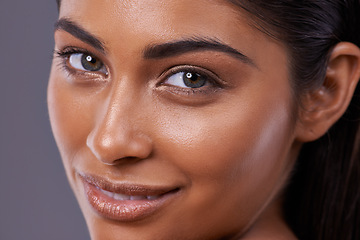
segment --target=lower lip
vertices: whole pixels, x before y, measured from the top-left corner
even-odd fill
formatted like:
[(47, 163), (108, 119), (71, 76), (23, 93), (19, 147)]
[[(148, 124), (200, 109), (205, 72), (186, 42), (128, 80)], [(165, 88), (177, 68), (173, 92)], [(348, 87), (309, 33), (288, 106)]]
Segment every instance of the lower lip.
[(177, 192), (170, 192), (160, 196), (159, 198), (152, 200), (145, 199), (143, 200), (117, 200), (106, 195), (97, 187), (83, 180), (86, 195), (88, 200), (91, 205), (100, 216), (113, 220), (127, 222), (134, 221), (138, 221), (144, 219), (153, 215), (160, 210), (170, 203), (172, 198), (174, 198)]

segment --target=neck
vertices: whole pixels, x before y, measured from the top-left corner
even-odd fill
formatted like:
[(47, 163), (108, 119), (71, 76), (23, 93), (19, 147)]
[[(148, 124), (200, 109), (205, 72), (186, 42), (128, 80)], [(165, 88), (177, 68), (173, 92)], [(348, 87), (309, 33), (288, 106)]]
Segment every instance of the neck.
[(244, 235), (233, 238), (233, 240), (293, 240), (297, 240), (297, 238), (291, 230), (288, 225), (285, 221), (283, 216), (282, 203), (283, 202), (281, 199), (277, 199), (268, 206), (251, 227)]

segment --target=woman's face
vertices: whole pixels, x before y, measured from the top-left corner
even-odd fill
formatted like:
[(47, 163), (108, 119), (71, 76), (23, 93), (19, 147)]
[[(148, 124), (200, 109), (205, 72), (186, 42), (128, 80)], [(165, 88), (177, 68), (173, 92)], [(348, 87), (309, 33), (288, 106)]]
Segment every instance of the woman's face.
[(294, 109), (288, 70), (288, 61), (285, 48), (251, 26), (246, 15), (226, 1), (158, 0), (63, 0), (55, 34), (56, 50), (48, 90), (48, 102), (52, 126), (70, 184), (79, 202), (93, 239), (216, 239), (243, 235), (260, 224), (281, 222), (281, 193), (298, 152), (299, 147), (295, 140)]

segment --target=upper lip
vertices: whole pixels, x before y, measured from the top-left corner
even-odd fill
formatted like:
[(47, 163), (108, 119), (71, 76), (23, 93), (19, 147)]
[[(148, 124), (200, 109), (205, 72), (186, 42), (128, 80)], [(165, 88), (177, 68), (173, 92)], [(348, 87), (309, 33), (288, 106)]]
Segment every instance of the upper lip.
[(115, 183), (114, 181), (110, 181), (104, 178), (97, 176), (92, 175), (88, 175), (81, 173), (79, 173), (80, 178), (84, 181), (96, 187), (107, 191), (126, 195), (135, 196), (151, 196), (162, 195), (167, 193), (176, 191), (180, 189), (180, 187), (174, 186), (154, 186), (139, 184), (134, 184), (125, 182)]

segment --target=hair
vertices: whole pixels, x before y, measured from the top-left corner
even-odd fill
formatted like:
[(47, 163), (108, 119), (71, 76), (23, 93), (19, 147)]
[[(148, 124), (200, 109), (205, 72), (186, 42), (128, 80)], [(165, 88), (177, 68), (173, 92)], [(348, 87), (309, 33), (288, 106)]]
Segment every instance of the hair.
[[(346, 112), (329, 130), (326, 135), (317, 140), (303, 145), (292, 176), (285, 192), (284, 214), (287, 222), (297, 237), (305, 240), (360, 240), (360, 132), (359, 128), (360, 120), (360, 86), (358, 85), (352, 100)], [(241, 0), (227, 0), (247, 11), (254, 20), (254, 26), (271, 37), (284, 43), (288, 48), (290, 60), (291, 79), (295, 94), (299, 96), (303, 92), (319, 86), (323, 84), (330, 54), (336, 44), (343, 41), (351, 42), (360, 47), (360, 0), (253, 0), (249, 1)], [(62, 0), (57, 0), (58, 9)]]
[[(303, 145), (292, 176), (285, 192), (284, 214), (287, 222), (295, 234), (299, 239), (314, 240), (360, 240), (360, 133), (359, 129), (360, 119), (360, 88), (358, 84), (351, 102), (345, 114), (328, 130), (327, 134), (317, 140)], [(291, 79), (295, 94), (299, 96), (302, 93), (320, 86), (324, 83), (326, 71), (330, 54), (336, 44), (343, 41), (351, 42), (360, 47), (360, 0), (254, 0), (250, 1), (238, 0), (229, 0), (248, 12), (252, 16), (255, 27), (271, 37), (284, 43), (288, 49), (290, 60)]]

